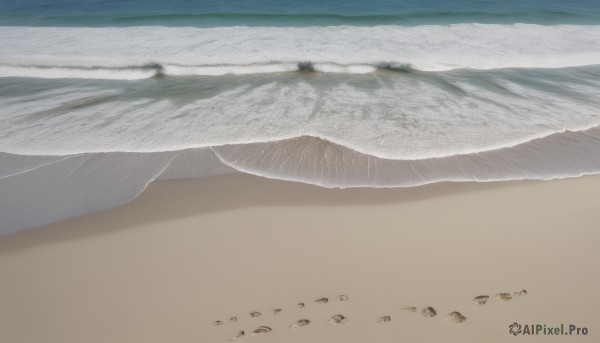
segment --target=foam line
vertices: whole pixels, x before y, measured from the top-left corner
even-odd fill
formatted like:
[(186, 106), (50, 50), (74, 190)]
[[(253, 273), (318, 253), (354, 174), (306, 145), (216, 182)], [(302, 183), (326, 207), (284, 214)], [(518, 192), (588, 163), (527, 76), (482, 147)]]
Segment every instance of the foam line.
[(8, 154), (0, 152), (0, 179), (24, 173), (52, 163), (57, 163), (66, 159), (71, 158), (71, 156), (28, 156)]
[(137, 80), (150, 78), (156, 75), (156, 71), (152, 70), (146, 70), (139, 68), (89, 68), (67, 67), (25, 66), (0, 65), (0, 77), (44, 78), (49, 79), (71, 78), (82, 79), (117, 80)]

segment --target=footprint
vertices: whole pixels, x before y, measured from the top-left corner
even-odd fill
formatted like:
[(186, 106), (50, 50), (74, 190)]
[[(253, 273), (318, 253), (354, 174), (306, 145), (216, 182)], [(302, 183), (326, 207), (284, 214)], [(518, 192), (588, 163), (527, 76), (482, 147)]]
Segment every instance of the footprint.
[(273, 310), (273, 315), (276, 315), (282, 311), (282, 309), (273, 309), (272, 312)]
[(254, 318), (256, 317), (260, 317), (262, 315), (261, 313), (257, 311), (254, 311), (250, 313), (250, 316)]
[(305, 307), (305, 304), (303, 303), (299, 303), (298, 302), (297, 307), (301, 309)]
[(496, 298), (504, 301), (508, 301), (512, 299), (512, 295), (508, 293), (500, 293), (496, 295)]
[(452, 323), (460, 323), (464, 322), (467, 318), (460, 313), (455, 311), (456, 312), (452, 312), (446, 316), (445, 320)]
[(328, 303), (328, 298), (321, 298), (314, 301), (319, 304), (324, 304)]
[(229, 341), (240, 341), (245, 335), (245, 331), (242, 330), (234, 337), (229, 338)]
[(213, 323), (214, 326), (218, 326), (223, 325), (223, 322), (219, 320), (215, 321)]
[(259, 335), (265, 335), (273, 330), (269, 327), (265, 326), (261, 326), (257, 328), (252, 332), (253, 337), (254, 336)]
[(231, 318), (230, 316), (229, 321), (233, 322), (237, 322), (237, 317), (235, 316), (232, 317)]
[(407, 307), (400, 310), (405, 310), (411, 312), (416, 312), (416, 309), (418, 308), (414, 307)]
[(382, 323), (390, 322), (391, 320), (391, 316), (387, 315), (380, 317), (377, 321), (377, 322)]
[(349, 296), (345, 295), (339, 295), (338, 297), (339, 301), (343, 302), (344, 301), (349, 301)]
[(477, 296), (474, 298), (473, 299), (473, 303), (475, 303), (477, 305), (482, 305), (486, 304), (489, 299), (489, 296), (487, 295), (483, 295), (481, 296)]
[(436, 316), (437, 314), (437, 313), (433, 307), (425, 307), (421, 312), (422, 315), (427, 318), (431, 318)]
[(333, 316), (328, 320), (328, 324), (335, 326), (339, 326), (344, 324), (348, 322), (348, 318), (342, 315), (338, 314)]
[(520, 291), (516, 291), (511, 294), (514, 296), (523, 296), (527, 295), (527, 291), (526, 290), (522, 290)]
[(310, 320), (305, 319), (301, 319), (291, 325), (290, 325), (289, 329), (293, 331), (308, 325), (310, 322)]

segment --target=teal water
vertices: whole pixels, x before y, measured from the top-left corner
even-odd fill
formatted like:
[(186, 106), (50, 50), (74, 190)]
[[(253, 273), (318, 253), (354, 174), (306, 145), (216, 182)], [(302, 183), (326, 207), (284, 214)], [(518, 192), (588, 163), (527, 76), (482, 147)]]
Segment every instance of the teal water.
[(245, 25), (250, 26), (376, 25), (403, 25), (469, 23), (516, 23), (557, 24), (600, 24), (600, 7), (597, 0), (576, 0), (572, 1), (542, 0), (501, 1), (497, 0), (457, 0), (453, 1), (433, 0), (414, 0), (392, 1), (387, 0), (365, 1), (350, 0), (346, 1), (329, 0), (323, 1), (308, 0), (300, 1), (254, 0), (192, 0), (152, 1), (138, 0), (110, 1), (84, 0), (79, 1), (53, 0), (31, 0), (13, 1), (1, 0), (0, 5), (0, 25), (37, 26), (128, 26), (143, 25), (208, 27)]

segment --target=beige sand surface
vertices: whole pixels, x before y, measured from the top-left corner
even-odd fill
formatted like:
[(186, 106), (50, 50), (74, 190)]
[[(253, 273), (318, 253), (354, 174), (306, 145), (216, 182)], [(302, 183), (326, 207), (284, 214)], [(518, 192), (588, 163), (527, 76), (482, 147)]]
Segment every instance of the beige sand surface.
[[(226, 342), (240, 330), (246, 330), (245, 342), (357, 342), (600, 342), (600, 175), (558, 181), (475, 184), (441, 184), (409, 189), (378, 190), (374, 189), (333, 190), (242, 175), (233, 175), (201, 179), (163, 182), (152, 185), (140, 198), (123, 207), (0, 238), (0, 343), (81, 343)], [(589, 328), (588, 336), (553, 337), (549, 336), (511, 337), (507, 326), (513, 322), (536, 324), (574, 324)], [(439, 314), (431, 319), (400, 308), (433, 306)], [(529, 293), (506, 302), (496, 299), (494, 294), (524, 290)], [(459, 325), (444, 321), (444, 315), (457, 310), (468, 319)], [(326, 323), (334, 314), (343, 314), (350, 320), (337, 328)], [(273, 329), (268, 335), (252, 337), (251, 331), (262, 324)], [(492, 296), (486, 306), (473, 305), (472, 298), (483, 294)], [(300, 319), (309, 319), (311, 323), (291, 332), (288, 326)], [(391, 321), (379, 324), (376, 319), (389, 314)], [(320, 297), (329, 297), (327, 305), (313, 302)], [(338, 294), (349, 295), (350, 301), (338, 302)], [(250, 318), (250, 311), (261, 311), (262, 317)], [(307, 303), (303, 310), (296, 307), (298, 301)], [(230, 316), (237, 316), (238, 322), (228, 322)], [(283, 309), (274, 317), (273, 308)], [(225, 321), (215, 328), (214, 320)]]

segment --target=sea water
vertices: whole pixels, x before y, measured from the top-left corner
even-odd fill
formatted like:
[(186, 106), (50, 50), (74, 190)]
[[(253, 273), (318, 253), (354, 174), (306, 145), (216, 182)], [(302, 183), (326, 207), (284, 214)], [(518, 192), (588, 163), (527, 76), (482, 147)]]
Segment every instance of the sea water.
[(0, 233), (7, 233), (115, 206), (135, 198), (151, 181), (239, 172), (330, 187), (406, 187), (442, 181), (488, 181), (522, 179), (549, 179), (577, 176), (600, 172), (600, 4), (597, 0), (463, 1), (229, 1), (98, 1), (0, 1)]

